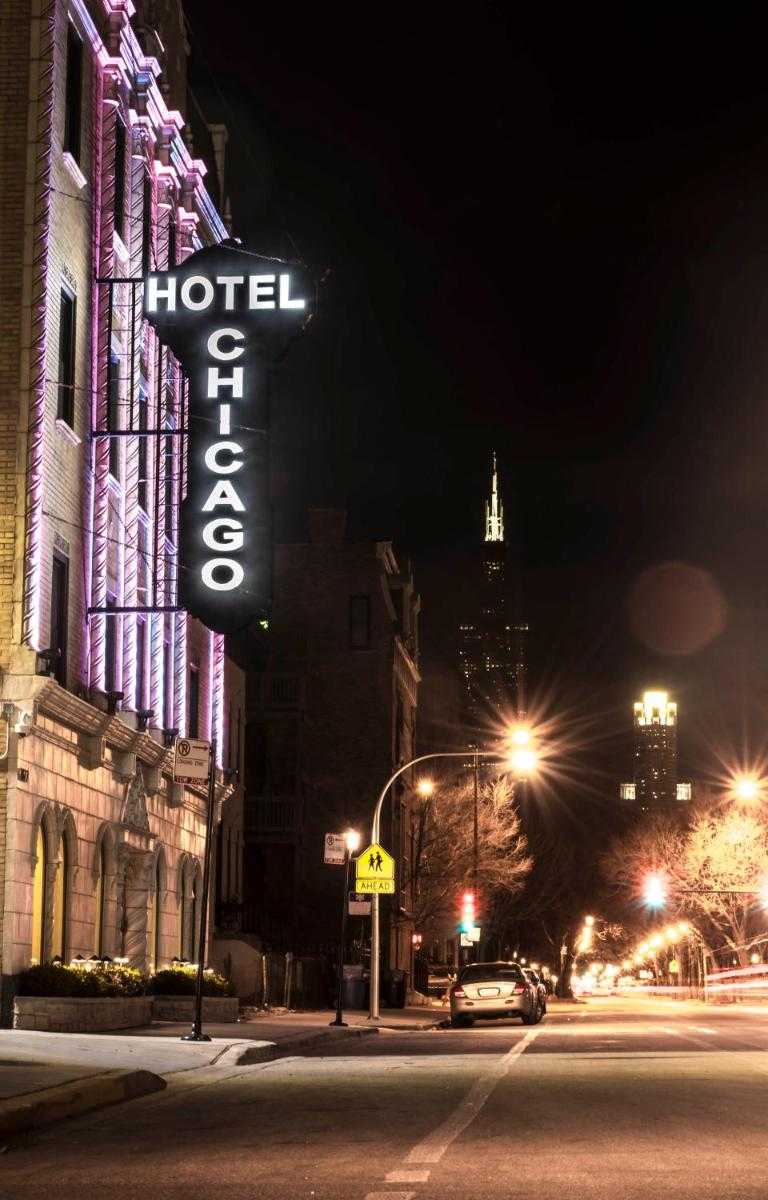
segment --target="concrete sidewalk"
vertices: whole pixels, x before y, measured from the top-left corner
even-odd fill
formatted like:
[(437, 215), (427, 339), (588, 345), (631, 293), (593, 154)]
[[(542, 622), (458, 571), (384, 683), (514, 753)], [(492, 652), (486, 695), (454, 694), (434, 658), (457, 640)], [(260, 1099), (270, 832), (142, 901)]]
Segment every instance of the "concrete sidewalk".
[(88, 1035), (9, 1030), (0, 1031), (0, 1136), (22, 1132), (98, 1107), (163, 1089), (171, 1078), (212, 1067), (236, 1067), (265, 1062), (343, 1040), (378, 1035), (379, 1028), (422, 1029), (438, 1026), (444, 1015), (441, 1009), (421, 1008), (382, 1011), (382, 1020), (374, 1026), (363, 1012), (345, 1013), (346, 1028), (331, 1027), (334, 1014), (328, 1010), (313, 1012), (270, 1011), (237, 1023), (204, 1025), (211, 1042), (186, 1043), (179, 1038), (190, 1030), (188, 1024), (158, 1022), (147, 1028)]

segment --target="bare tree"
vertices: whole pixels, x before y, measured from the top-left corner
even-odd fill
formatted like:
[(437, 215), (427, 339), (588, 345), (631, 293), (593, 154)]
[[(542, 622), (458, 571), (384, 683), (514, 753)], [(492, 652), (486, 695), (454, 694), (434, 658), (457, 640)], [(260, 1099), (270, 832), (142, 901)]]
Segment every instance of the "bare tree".
[(626, 910), (642, 896), (643, 879), (654, 872), (665, 878), (670, 903), (677, 911), (691, 916), (706, 943), (727, 945), (745, 964), (749, 939), (765, 921), (756, 893), (762, 887), (768, 868), (768, 825), (758, 814), (748, 813), (736, 806), (704, 808), (693, 812), (687, 829), (663, 816), (656, 817), (615, 842), (602, 861), (602, 870)]
[[(457, 915), (461, 890), (473, 883), (473, 787), (471, 779), (464, 777), (456, 783), (442, 786), (434, 796), (420, 802), (415, 809), (416, 824), (411, 869), (416, 924), (421, 928), (447, 923)], [(478, 887), (487, 914), (496, 899), (517, 892), (522, 886), (532, 864), (514, 801), (514, 787), (506, 775), (480, 785), (478, 809)]]

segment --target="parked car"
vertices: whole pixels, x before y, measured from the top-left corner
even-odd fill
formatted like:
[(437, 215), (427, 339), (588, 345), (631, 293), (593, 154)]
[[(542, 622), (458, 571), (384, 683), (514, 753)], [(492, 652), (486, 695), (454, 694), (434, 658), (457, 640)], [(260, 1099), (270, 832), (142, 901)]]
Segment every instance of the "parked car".
[(542, 1006), (542, 1012), (546, 1014), (547, 1004), (547, 1000), (548, 990), (544, 981), (532, 968), (526, 967), (522, 967), (523, 974), (537, 987), (538, 994), (540, 998)]
[(436, 964), (430, 964), (428, 968), (427, 987), (427, 995), (443, 997), (457, 977), (457, 969), (446, 965)]
[(507, 1017), (520, 1017), (525, 1025), (533, 1025), (539, 1022), (543, 1014), (543, 1006), (537, 986), (523, 974), (523, 969), (515, 962), (491, 962), (468, 965), (460, 971), (457, 982), (450, 990), (451, 1022), (452, 1027), (471, 1026), (476, 1019), (495, 1019)]

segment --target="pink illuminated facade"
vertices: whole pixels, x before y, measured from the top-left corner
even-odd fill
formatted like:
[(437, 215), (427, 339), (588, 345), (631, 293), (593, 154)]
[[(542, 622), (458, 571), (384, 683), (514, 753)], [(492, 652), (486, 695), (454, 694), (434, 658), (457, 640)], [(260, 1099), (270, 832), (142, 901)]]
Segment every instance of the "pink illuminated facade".
[[(142, 319), (142, 277), (225, 237), (221, 183), (190, 150), (184, 115), (186, 45), (181, 6), (168, 0), (9, 0), (14, 34), (0, 47), (0, 160), (6, 198), (0, 212), (0, 300), (5, 340), (0, 355), (0, 646), (4, 756), (0, 762), (0, 882), (5, 897), (0, 946), (6, 1008), (13, 977), (33, 960), (108, 953), (146, 966), (194, 956), (192, 936), (198, 911), (205, 812), (204, 793), (174, 785), (169, 776), (173, 731), (218, 740), (218, 766), (239, 768), (243, 698), (243, 675), (226, 657), (224, 640), (178, 608), (178, 508), (185, 486), (185, 383), (178, 365)], [(242, 894), (241, 788), (221, 775), (218, 790), (218, 898), (234, 901)]]

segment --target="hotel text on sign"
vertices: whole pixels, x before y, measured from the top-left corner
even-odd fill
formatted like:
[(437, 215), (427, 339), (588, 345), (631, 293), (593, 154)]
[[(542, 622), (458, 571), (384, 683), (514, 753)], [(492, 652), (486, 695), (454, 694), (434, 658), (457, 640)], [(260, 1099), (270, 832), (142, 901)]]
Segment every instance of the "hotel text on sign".
[(199, 250), (174, 270), (147, 276), (144, 288), (144, 315), (176, 357), (189, 381), (186, 493), (180, 512), (180, 597), (182, 605), (212, 629), (224, 633), (234, 632), (265, 612), (268, 600), (267, 373), (310, 315), (310, 283), (303, 268), (247, 253), (233, 242)]

